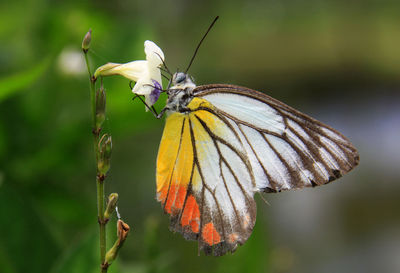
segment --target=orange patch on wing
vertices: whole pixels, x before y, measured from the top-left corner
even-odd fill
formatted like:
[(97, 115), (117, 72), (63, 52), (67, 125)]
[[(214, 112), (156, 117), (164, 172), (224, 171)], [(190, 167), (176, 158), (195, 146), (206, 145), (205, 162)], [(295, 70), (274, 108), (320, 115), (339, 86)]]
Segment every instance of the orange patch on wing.
[(183, 206), (187, 191), (186, 187), (182, 186), (180, 187), (179, 187), (175, 200), (174, 207), (177, 209), (181, 210)]
[(190, 225), (191, 228), (194, 233), (198, 233), (199, 231), (200, 213), (198, 205), (193, 195), (189, 195), (186, 201), (185, 207), (181, 217), (181, 223), (182, 227), (184, 227)]
[(208, 222), (203, 228), (202, 235), (203, 240), (208, 244), (211, 246), (217, 244), (221, 241), (220, 235), (219, 234), (215, 228), (212, 222)]
[(181, 186), (174, 184), (175, 185), (171, 185), (169, 191), (168, 196), (166, 196), (167, 194), (165, 190), (161, 191), (160, 200), (161, 198), (162, 203), (166, 202), (165, 201), (165, 197), (167, 200), (165, 206), (165, 212), (169, 213), (170, 214), (175, 214), (181, 210), (186, 196), (187, 190), (186, 186)]
[(171, 207), (172, 207), (174, 200), (175, 202), (176, 188), (177, 188), (176, 185), (171, 185), (167, 198), (167, 200), (165, 206), (165, 211), (170, 214), (171, 214)]

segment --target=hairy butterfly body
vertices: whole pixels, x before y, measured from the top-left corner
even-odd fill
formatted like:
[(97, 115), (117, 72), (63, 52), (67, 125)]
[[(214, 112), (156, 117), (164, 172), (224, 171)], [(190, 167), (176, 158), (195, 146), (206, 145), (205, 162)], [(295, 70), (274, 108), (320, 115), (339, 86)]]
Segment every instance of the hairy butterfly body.
[(358, 153), (348, 139), (332, 128), (262, 93), (243, 87), (233, 85), (219, 84), (196, 86), (188, 75), (182, 72), (173, 74), (172, 87), (167, 90), (168, 97), (167, 104), (162, 113), (166, 113), (166, 123), (160, 145), (157, 162), (157, 198), (161, 203), (165, 212), (170, 214), (171, 222), (170, 228), (183, 234), (186, 239), (198, 240), (200, 249), (207, 254), (219, 256), (235, 250), (237, 246), (245, 243), (251, 234), (256, 218), (256, 206), (253, 195), (257, 192), (278, 192), (285, 190), (316, 186), (328, 183), (340, 177), (355, 167), (359, 160)]

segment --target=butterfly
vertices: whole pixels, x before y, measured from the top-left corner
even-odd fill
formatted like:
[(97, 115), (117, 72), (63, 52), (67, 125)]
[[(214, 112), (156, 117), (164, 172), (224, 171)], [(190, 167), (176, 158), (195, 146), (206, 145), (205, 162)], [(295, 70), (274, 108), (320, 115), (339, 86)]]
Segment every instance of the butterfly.
[(170, 230), (181, 232), (186, 239), (198, 240), (200, 249), (206, 253), (218, 256), (235, 250), (237, 246), (245, 243), (251, 234), (256, 220), (256, 206), (253, 195), (258, 192), (276, 192), (307, 187), (313, 187), (331, 182), (353, 169), (360, 162), (357, 151), (347, 138), (332, 128), (263, 93), (237, 85), (216, 84), (196, 86), (187, 74), (180, 72), (174, 75), (172, 80), (173, 86), (167, 90), (168, 97), (166, 106), (163, 110), (167, 114), (165, 126), (158, 153), (156, 178), (157, 182), (157, 198), (161, 203), (164, 210), (171, 218)]
[(256, 204), (254, 198), (255, 193), (272, 193), (326, 184), (339, 178), (354, 168), (359, 163), (359, 156), (356, 149), (347, 138), (332, 128), (265, 94), (245, 87), (226, 84), (214, 84), (197, 86), (186, 72), (176, 72), (171, 79), (172, 86), (167, 89), (167, 102), (159, 117), (166, 113), (166, 122), (158, 152), (156, 173), (157, 199), (165, 212), (170, 215), (170, 229), (175, 232), (180, 232), (187, 240), (197, 240), (199, 248), (207, 255), (220, 256), (234, 251), (248, 240), (256, 221)]

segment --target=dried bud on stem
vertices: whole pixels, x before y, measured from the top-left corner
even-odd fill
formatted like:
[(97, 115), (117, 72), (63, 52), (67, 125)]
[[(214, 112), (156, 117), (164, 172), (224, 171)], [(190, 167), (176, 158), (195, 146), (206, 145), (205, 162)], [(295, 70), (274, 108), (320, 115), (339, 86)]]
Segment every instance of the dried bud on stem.
[(108, 251), (106, 255), (105, 262), (109, 265), (114, 261), (117, 256), (119, 251), (127, 237), (129, 233), (130, 228), (128, 224), (127, 224), (121, 220), (118, 220), (117, 225), (117, 235), (118, 237), (112, 248)]

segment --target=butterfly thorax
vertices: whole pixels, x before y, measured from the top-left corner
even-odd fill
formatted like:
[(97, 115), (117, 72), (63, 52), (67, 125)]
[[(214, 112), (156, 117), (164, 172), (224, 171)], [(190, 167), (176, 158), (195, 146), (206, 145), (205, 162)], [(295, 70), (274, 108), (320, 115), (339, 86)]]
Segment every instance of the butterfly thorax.
[(193, 91), (196, 86), (192, 79), (189, 75), (182, 72), (178, 72), (173, 75), (172, 82), (172, 86), (168, 89), (167, 93), (168, 97), (166, 107), (165, 107), (167, 112), (173, 111), (174, 112), (187, 112), (187, 106), (193, 98)]

